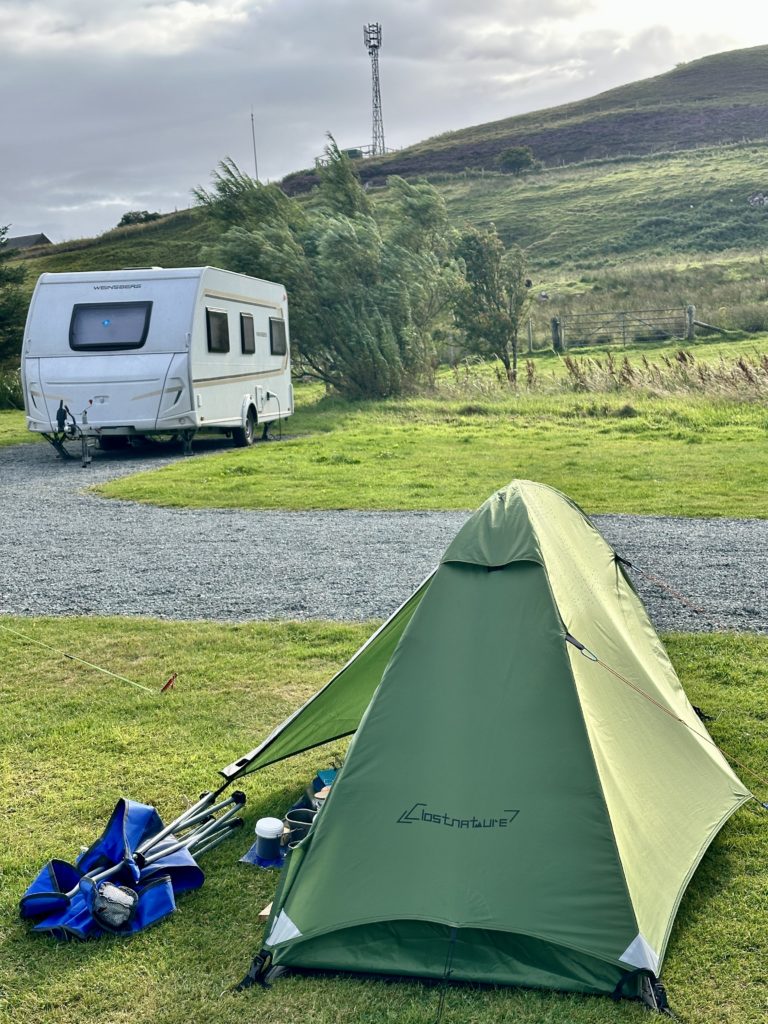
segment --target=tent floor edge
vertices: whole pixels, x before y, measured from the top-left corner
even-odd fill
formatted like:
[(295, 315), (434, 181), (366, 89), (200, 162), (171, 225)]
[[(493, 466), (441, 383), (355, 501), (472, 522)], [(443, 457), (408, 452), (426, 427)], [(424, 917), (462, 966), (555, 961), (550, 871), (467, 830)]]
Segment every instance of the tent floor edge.
[[(257, 984), (262, 988), (269, 989), (273, 981), (288, 975), (309, 979), (318, 978), (344, 978), (390, 985), (396, 985), (405, 982), (417, 982), (429, 989), (457, 988), (539, 992), (548, 991), (544, 987), (488, 981), (387, 972), (365, 971), (326, 967), (313, 967), (265, 963), (262, 969), (255, 966), (263, 962), (263, 951), (254, 960), (246, 977), (233, 991), (239, 991)], [(668, 1004), (665, 987), (650, 969), (628, 970), (613, 992), (584, 992), (584, 996), (601, 1000), (608, 998), (618, 1003), (623, 999), (633, 1002), (640, 1002), (652, 1011), (676, 1021), (680, 1020), (672, 1011)], [(630, 982), (634, 982), (634, 994), (625, 994), (624, 989)], [(562, 995), (571, 994), (565, 989), (551, 989)], [(254, 969), (261, 972), (253, 980), (249, 980)]]
[[(288, 967), (283, 965), (273, 965), (271, 952), (263, 948), (252, 960), (248, 971), (242, 980), (232, 988), (232, 992), (241, 992), (256, 986), (266, 990), (274, 980), (286, 974), (296, 973), (311, 977), (320, 974), (344, 975), (353, 974), (359, 977), (374, 978), (381, 981), (400, 981), (414, 976), (397, 976), (382, 974), (361, 974), (357, 972), (335, 971), (325, 969)], [(650, 969), (640, 968), (625, 973), (609, 997), (616, 1002), (624, 998), (624, 990), (628, 983), (638, 983), (638, 995), (627, 997), (640, 1001), (653, 1012), (678, 1020), (669, 1006), (664, 985)], [(483, 987), (489, 983), (454, 981), (448, 975), (441, 978), (424, 978), (418, 979), (429, 986), (441, 987), (443, 999), (446, 987), (452, 984), (461, 985), (474, 984)]]

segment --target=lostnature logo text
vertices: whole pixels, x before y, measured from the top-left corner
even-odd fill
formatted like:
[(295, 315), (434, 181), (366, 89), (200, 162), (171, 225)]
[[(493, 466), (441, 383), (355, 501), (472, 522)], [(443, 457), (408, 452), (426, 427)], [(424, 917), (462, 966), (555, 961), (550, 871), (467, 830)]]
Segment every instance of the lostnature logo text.
[(418, 823), (435, 824), (456, 829), (506, 829), (515, 819), (519, 813), (519, 809), (503, 809), (499, 817), (478, 817), (474, 816), (467, 818), (455, 817), (446, 812), (429, 811), (427, 803), (417, 802), (410, 809), (403, 812), (397, 820), (397, 823), (413, 824)]

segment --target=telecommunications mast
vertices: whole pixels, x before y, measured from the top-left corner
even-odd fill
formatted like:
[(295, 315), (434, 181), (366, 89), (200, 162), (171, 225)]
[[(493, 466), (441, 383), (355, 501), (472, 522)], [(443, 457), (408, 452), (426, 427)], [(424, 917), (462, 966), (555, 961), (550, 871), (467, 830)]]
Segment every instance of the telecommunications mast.
[(382, 42), (382, 32), (380, 23), (370, 23), (364, 27), (364, 44), (368, 50), (371, 59), (372, 71), (372, 143), (371, 156), (383, 155), (386, 153), (384, 136), (381, 101), (378, 55)]

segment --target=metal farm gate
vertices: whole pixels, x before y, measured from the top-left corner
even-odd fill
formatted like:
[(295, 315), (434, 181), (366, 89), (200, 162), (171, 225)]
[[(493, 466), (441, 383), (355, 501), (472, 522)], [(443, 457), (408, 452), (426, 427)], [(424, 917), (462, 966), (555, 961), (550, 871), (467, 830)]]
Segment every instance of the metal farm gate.
[(632, 344), (670, 339), (692, 340), (694, 335), (694, 306), (666, 309), (636, 310), (566, 314), (552, 320), (552, 340), (556, 350), (580, 346), (606, 344)]

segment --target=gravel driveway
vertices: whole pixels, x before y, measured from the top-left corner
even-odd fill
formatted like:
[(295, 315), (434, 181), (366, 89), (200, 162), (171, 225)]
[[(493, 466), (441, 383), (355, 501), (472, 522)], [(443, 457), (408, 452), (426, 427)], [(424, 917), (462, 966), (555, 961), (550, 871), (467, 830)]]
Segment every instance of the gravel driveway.
[[(82, 492), (87, 485), (166, 464), (167, 453), (96, 454), (89, 469), (81, 469), (79, 461), (60, 462), (46, 444), (0, 448), (0, 613), (19, 615), (121, 614), (183, 619), (245, 620), (266, 618), (360, 620), (383, 618), (395, 609), (431, 570), (468, 514), (464, 512), (303, 512), (163, 509), (104, 499)], [(594, 521), (622, 555), (661, 576), (712, 615), (697, 615), (639, 576), (635, 580), (658, 630), (707, 630), (715, 627), (768, 633), (768, 521), (756, 520), (699, 520), (629, 515), (600, 515)]]

